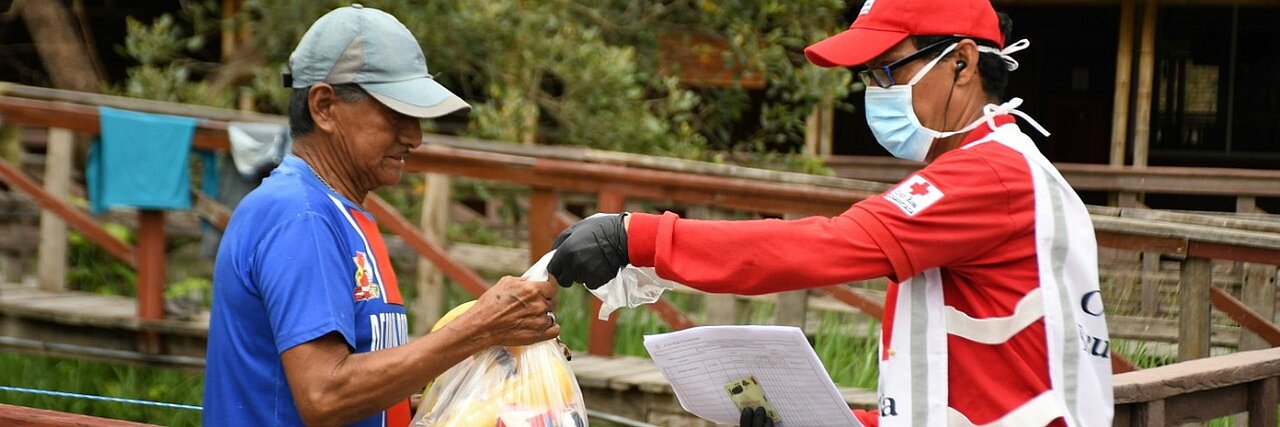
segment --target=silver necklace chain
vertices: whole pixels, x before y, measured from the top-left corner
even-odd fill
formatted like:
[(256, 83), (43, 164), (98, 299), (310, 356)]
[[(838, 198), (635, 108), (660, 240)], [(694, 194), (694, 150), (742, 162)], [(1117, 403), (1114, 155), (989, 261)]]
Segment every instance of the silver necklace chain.
[(341, 195), (342, 193), (337, 190), (324, 179), (314, 168), (310, 168), (314, 176), (326, 187), (335, 193)]

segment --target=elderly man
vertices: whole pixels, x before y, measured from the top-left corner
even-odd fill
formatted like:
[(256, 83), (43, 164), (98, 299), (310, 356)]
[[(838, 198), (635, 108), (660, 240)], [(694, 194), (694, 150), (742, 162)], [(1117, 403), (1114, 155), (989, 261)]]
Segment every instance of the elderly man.
[(559, 328), (551, 315), (555, 286), (505, 277), (479, 299), (475, 307), (442, 329), (410, 342), (402, 298), (381, 235), (371, 215), (361, 205), (369, 191), (398, 182), (406, 154), (421, 143), (420, 120), (467, 109), (468, 105), (432, 79), (417, 41), (394, 16), (356, 5), (331, 11), (313, 24), (290, 57), (293, 94), (290, 100), (290, 123), (295, 141), (294, 152), (237, 207), (217, 255), (207, 361), (204, 424), (211, 426), (348, 425), (369, 426), (406, 426), (410, 418), (408, 396), (453, 365), (488, 346), (529, 344), (558, 336)]
[[(622, 265), (655, 266), (659, 275), (709, 292), (756, 294), (831, 285), (884, 276), (890, 277), (881, 335), (879, 411), (857, 413), (864, 424), (887, 426), (1109, 426), (1113, 413), (1108, 336), (1098, 289), (1096, 245), (1091, 221), (1081, 199), (1015, 123), (1014, 114), (1041, 128), (1018, 110), (1019, 98), (1006, 102), (1003, 93), (1009, 74), (1018, 64), (1008, 55), (1027, 46), (1026, 40), (1005, 45), (1011, 25), (997, 16), (988, 0), (867, 0), (850, 29), (806, 49), (808, 60), (820, 66), (859, 67), (865, 92), (867, 121), (878, 142), (896, 157), (930, 163), (884, 194), (861, 201), (837, 217), (782, 221), (691, 221), (673, 215), (612, 215), (584, 220), (562, 235), (549, 269), (561, 284), (601, 285), (613, 277)], [(761, 412), (743, 414), (743, 425), (768, 425)]]

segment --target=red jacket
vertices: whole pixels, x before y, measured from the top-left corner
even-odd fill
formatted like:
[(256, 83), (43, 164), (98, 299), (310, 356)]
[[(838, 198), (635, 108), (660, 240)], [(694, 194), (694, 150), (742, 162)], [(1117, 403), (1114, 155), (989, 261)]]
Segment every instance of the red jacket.
[[(632, 214), (628, 229), (628, 248), (632, 265), (655, 267), (659, 276), (708, 292), (752, 295), (826, 286), (888, 276), (892, 281), (887, 298), (895, 298), (897, 283), (930, 269), (939, 268), (948, 291), (946, 304), (976, 319), (1010, 315), (1021, 298), (1039, 286), (1035, 239), (1034, 192), (1029, 167), (1024, 156), (998, 142), (949, 151), (891, 191), (854, 204), (849, 210), (834, 218), (814, 217), (797, 220), (705, 221), (680, 219), (674, 214)], [(1001, 345), (987, 345), (952, 336), (949, 340), (949, 403), (977, 424), (993, 421), (1050, 386), (1043, 321), (1031, 325)], [(877, 412), (854, 411), (865, 425), (878, 426)], [(984, 125), (969, 134), (965, 143), (976, 141), (991, 132)], [(894, 312), (888, 302), (883, 324), (892, 329)], [(1012, 116), (996, 117), (997, 124), (1012, 123)], [(886, 339), (881, 345), (889, 354), (891, 345)]]

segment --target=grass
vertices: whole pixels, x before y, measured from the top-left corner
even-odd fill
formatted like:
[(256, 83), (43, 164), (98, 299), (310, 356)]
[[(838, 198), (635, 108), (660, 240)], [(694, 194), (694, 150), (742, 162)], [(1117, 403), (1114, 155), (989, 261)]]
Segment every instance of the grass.
[[(199, 372), (132, 366), (123, 366), (97, 362), (34, 356), (0, 351), (0, 385), (192, 405), (200, 405), (203, 393), (203, 374)], [(195, 426), (201, 424), (199, 411), (142, 406), (138, 405), (26, 394), (0, 390), (0, 403), (54, 410), (58, 411), (174, 426)]]
[[(840, 385), (871, 389), (876, 389), (878, 380), (878, 359), (876, 355), (878, 350), (877, 333), (880, 326), (878, 322), (856, 322), (854, 314), (831, 312), (825, 312), (814, 340), (814, 348), (835, 383)], [(859, 323), (864, 325), (862, 330), (857, 330)]]

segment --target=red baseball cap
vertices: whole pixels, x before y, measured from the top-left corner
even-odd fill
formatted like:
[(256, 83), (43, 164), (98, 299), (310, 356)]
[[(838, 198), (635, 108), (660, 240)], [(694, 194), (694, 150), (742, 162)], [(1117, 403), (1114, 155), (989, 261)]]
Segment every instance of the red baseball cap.
[(880, 55), (909, 36), (961, 36), (984, 40), (995, 43), (999, 49), (1004, 47), (1003, 35), (1000, 30), (998, 17), (989, 0), (866, 0), (857, 17), (849, 29), (805, 48), (805, 56), (814, 64), (822, 67), (849, 66), (859, 66)]

